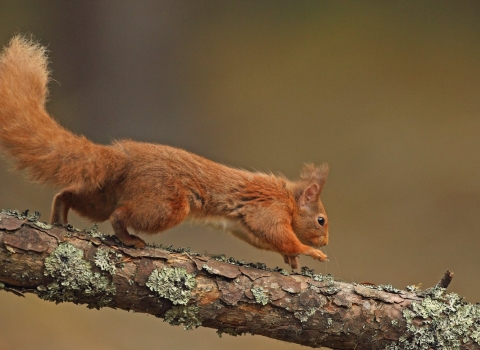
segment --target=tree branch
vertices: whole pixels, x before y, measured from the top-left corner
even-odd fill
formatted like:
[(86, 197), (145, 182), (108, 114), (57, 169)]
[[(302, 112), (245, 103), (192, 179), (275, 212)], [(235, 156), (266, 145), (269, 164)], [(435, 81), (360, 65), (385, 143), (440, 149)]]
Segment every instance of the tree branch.
[(267, 269), (261, 264), (246, 264), (222, 257), (203, 256), (189, 251), (150, 247), (140, 250), (124, 247), (113, 237), (105, 237), (95, 229), (80, 231), (69, 226), (52, 226), (38, 222), (38, 215), (3, 211), (0, 216), (0, 288), (18, 294), (33, 293), (46, 300), (82, 304), (95, 308), (108, 307), (152, 314), (174, 325), (182, 324), (187, 329), (203, 326), (217, 329), (219, 333), (234, 335), (249, 333), (313, 347), (325, 346), (336, 349), (376, 349), (439, 348), (480, 349), (480, 306), (466, 303), (453, 293), (447, 294), (445, 289), (454, 275), (447, 271), (438, 285), (423, 292), (412, 286), (405, 290), (398, 290), (390, 285), (375, 286), (334, 281), (330, 275), (318, 275), (303, 267), (302, 274), (290, 274), (280, 269)]

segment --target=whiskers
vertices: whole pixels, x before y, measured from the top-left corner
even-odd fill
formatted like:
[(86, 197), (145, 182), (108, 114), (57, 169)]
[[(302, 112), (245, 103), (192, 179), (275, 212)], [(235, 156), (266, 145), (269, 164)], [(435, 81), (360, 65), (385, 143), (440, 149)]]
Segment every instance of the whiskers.
[[(323, 262), (318, 262), (318, 264), (323, 264), (320, 269), (325, 271), (322, 273), (325, 274), (331, 273), (335, 275), (340, 275), (341, 273), (340, 267), (336, 255), (333, 251), (329, 252), (327, 251), (327, 247), (325, 246), (321, 249), (329, 258), (327, 261)], [(332, 263), (336, 264), (332, 267), (334, 267), (335, 273), (331, 272), (332, 268), (331, 262)]]

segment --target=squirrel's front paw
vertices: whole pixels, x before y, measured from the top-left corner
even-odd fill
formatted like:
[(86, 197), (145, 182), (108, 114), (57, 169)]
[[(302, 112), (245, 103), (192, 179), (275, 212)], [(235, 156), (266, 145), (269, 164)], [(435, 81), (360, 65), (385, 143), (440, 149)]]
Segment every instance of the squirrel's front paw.
[(322, 261), (327, 261), (328, 259), (327, 255), (326, 255), (322, 252), (320, 250), (314, 249), (309, 250), (311, 251), (306, 252), (306, 256), (307, 255), (315, 259), (324, 262)]

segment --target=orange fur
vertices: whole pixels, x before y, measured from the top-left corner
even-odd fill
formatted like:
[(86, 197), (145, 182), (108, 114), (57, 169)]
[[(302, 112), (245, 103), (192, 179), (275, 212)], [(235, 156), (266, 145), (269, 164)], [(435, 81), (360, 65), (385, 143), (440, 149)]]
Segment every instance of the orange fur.
[(82, 136), (76, 136), (56, 123), (45, 110), (49, 74), (45, 49), (36, 43), (21, 36), (15, 36), (0, 57), (0, 149), (16, 161), (16, 169), (25, 169), (32, 180), (62, 188), (53, 200), (51, 221), (66, 223), (69, 209), (93, 221), (99, 222), (110, 220), (115, 233), (124, 244), (141, 248), (146, 244), (141, 238), (129, 234), (127, 228), (146, 233), (157, 233), (175, 226), (188, 219), (223, 228), (256, 247), (280, 253), (292, 268), (298, 268), (298, 255), (305, 254), (323, 262), (328, 257), (316, 248), (328, 244), (328, 220), (319, 196), (329, 171), (327, 166), (305, 165), (298, 181), (290, 181), (282, 177), (233, 169), (177, 148), (161, 145), (122, 140), (107, 146), (94, 144)]

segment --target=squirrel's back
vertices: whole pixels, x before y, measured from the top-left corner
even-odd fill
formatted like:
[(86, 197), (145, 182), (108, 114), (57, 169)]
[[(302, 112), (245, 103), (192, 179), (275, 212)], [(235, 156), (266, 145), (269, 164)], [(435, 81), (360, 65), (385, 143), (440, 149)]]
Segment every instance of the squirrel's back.
[(82, 136), (76, 136), (62, 127), (51, 118), (44, 108), (48, 94), (47, 85), (49, 81), (48, 61), (45, 48), (28, 38), (21, 36), (15, 36), (0, 55), (0, 150), (14, 160), (17, 169), (26, 169), (30, 179), (43, 183), (47, 183), (60, 187), (80, 185), (84, 187), (98, 187), (116, 170), (111, 168), (121, 166), (122, 162), (113, 162), (118, 158), (122, 158), (122, 153), (116, 151), (111, 147), (94, 144)]

